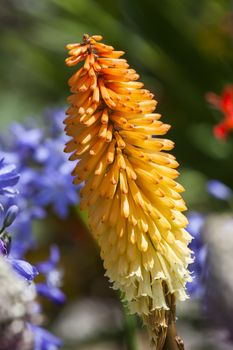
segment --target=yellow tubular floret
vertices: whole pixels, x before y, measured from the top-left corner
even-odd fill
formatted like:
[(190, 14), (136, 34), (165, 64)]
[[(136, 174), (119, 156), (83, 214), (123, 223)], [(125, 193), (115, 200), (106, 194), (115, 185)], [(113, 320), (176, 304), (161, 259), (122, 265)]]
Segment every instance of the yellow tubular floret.
[(178, 164), (175, 157), (165, 152), (173, 148), (173, 142), (159, 136), (166, 134), (170, 127), (159, 120), (161, 116), (154, 112), (157, 102), (152, 94), (144, 88), (142, 83), (137, 81), (139, 76), (128, 64), (126, 60), (121, 58), (123, 51), (115, 51), (113, 47), (100, 42), (103, 38), (97, 34), (91, 37), (84, 35), (83, 43), (66, 45), (70, 55), (66, 60), (67, 66), (75, 66), (81, 61), (84, 65), (68, 80), (72, 94), (68, 99), (71, 105), (67, 112), (65, 131), (72, 139), (67, 143), (65, 151), (72, 152), (70, 159), (78, 161), (73, 171), (74, 184), (84, 183), (81, 192), (81, 208), (88, 211), (90, 228), (100, 247), (107, 275), (116, 289), (120, 289), (128, 302), (131, 312), (136, 312), (144, 316), (150, 314), (155, 310), (168, 310), (167, 292), (179, 300), (187, 299), (185, 288), (186, 282), (192, 280), (187, 268), (191, 260), (191, 252), (188, 247), (191, 237), (185, 229), (188, 220), (181, 212), (187, 209), (180, 195), (184, 188), (174, 180), (178, 175), (176, 168)]

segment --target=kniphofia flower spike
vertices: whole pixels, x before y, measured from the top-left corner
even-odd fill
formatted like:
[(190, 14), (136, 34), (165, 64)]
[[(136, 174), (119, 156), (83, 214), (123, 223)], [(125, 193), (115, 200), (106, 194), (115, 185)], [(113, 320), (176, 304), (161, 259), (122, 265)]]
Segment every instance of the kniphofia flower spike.
[(140, 314), (148, 324), (153, 320), (159, 328), (163, 324), (175, 299), (182, 300), (187, 298), (185, 288), (186, 282), (191, 280), (187, 267), (192, 260), (188, 246), (191, 236), (186, 231), (187, 219), (181, 212), (187, 209), (181, 195), (183, 187), (173, 180), (179, 175), (175, 168), (179, 165), (174, 157), (166, 152), (173, 148), (173, 142), (160, 136), (166, 134), (170, 126), (160, 121), (160, 115), (154, 112), (157, 103), (152, 93), (143, 88), (143, 84), (137, 81), (139, 76), (128, 64), (126, 60), (121, 58), (123, 51), (115, 51), (113, 47), (100, 43), (102, 37), (98, 35), (90, 36), (84, 35), (82, 44), (68, 44), (69, 56), (66, 60), (67, 66), (75, 66), (81, 61), (84, 65), (76, 71), (69, 81), (72, 94), (68, 99), (71, 105), (67, 112), (68, 117), (64, 120), (66, 132), (72, 139), (66, 144), (65, 152), (73, 152), (69, 159), (78, 162), (73, 172), (75, 185), (83, 182), (81, 193), (81, 209), (88, 211), (90, 228), (100, 247), (107, 275), (113, 283), (114, 288), (120, 289), (129, 305), (131, 312)]

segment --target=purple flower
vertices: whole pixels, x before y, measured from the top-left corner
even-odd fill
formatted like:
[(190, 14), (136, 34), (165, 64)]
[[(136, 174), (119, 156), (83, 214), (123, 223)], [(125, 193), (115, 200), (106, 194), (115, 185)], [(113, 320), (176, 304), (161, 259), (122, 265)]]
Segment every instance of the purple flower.
[(30, 211), (29, 212), (25, 210), (25, 211), (20, 212), (16, 220), (11, 227), (12, 240), (11, 251), (11, 255), (12, 257), (20, 259), (24, 257), (25, 253), (30, 249), (35, 248), (36, 244), (35, 238), (34, 237), (32, 233), (32, 217)]
[(38, 147), (36, 152), (35, 153), (35, 160), (44, 165), (46, 169), (53, 169), (60, 166), (61, 164), (66, 163), (67, 163), (68, 157), (63, 151), (65, 142), (63, 136), (62, 134), (62, 136), (55, 138), (49, 138), (45, 139), (43, 143)]
[(217, 180), (211, 180), (207, 182), (207, 189), (208, 193), (217, 198), (221, 200), (229, 200), (232, 196), (232, 190), (224, 184), (221, 182)]
[(11, 246), (11, 236), (4, 230), (8, 227), (13, 223), (17, 215), (18, 211), (18, 207), (15, 205), (10, 206), (6, 212), (5, 213), (4, 209), (2, 205), (0, 205), (0, 254), (6, 256), (9, 254)]
[(3, 158), (0, 161), (0, 194), (9, 197), (15, 196), (14, 195), (18, 192), (12, 187), (16, 185), (19, 179), (19, 175), (14, 165), (5, 163)]
[(58, 248), (57, 245), (52, 245), (50, 248), (50, 256), (48, 260), (37, 264), (37, 267), (40, 273), (45, 274), (46, 274), (55, 269), (60, 259), (60, 253)]
[(66, 298), (63, 292), (59, 288), (61, 285), (62, 274), (60, 270), (56, 268), (60, 259), (60, 255), (58, 247), (54, 244), (50, 249), (50, 258), (46, 261), (37, 264), (37, 268), (40, 273), (44, 274), (45, 278), (45, 283), (39, 283), (36, 285), (37, 291), (39, 294), (49, 299), (58, 304), (63, 304)]
[[(77, 204), (78, 200), (77, 189), (73, 186), (71, 172), (74, 166), (67, 161), (68, 156), (63, 151), (67, 137), (63, 131), (62, 121), (64, 118), (64, 109), (56, 109), (54, 110), (47, 110), (45, 114), (46, 126), (44, 133), (34, 125), (29, 127), (18, 123), (14, 123), (11, 128), (11, 138), (1, 137), (0, 142), (3, 150), (0, 155), (9, 156), (15, 163), (20, 172), (21, 176), (18, 188), (20, 195), (16, 200), (16, 204), (20, 207), (20, 212), (30, 210), (31, 207), (41, 208), (41, 210), (47, 206), (51, 206), (59, 217), (64, 218), (68, 215), (69, 206)], [(8, 195), (12, 195), (12, 188), (9, 188), (4, 191), (8, 190)], [(1, 172), (0, 174), (0, 194), (1, 192)], [(13, 203), (7, 202), (6, 208)]]
[(188, 218), (189, 224), (188, 222), (187, 231), (194, 237), (194, 241), (195, 243), (195, 238), (199, 238), (200, 236), (201, 229), (202, 229), (205, 222), (205, 217), (204, 215), (199, 213), (199, 212), (192, 211), (187, 214)]
[(35, 196), (35, 203), (41, 206), (46, 206), (50, 205), (53, 207), (54, 211), (59, 217), (64, 218), (68, 215), (68, 207), (77, 203), (78, 199), (77, 190), (73, 184), (72, 181), (71, 171), (73, 170), (73, 165), (68, 162), (68, 156), (63, 152), (65, 140), (64, 141), (64, 136), (59, 136), (53, 139), (46, 139), (37, 150), (35, 153), (35, 160), (43, 165), (43, 171), (41, 171), (39, 176), (35, 177), (36, 183), (38, 190)]
[(37, 283), (36, 286), (37, 293), (46, 298), (52, 301), (56, 304), (64, 304), (64, 303), (66, 299), (65, 294), (58, 288), (53, 286), (46, 283)]
[(193, 276), (193, 281), (187, 284), (187, 288), (188, 292), (192, 297), (196, 298), (200, 298), (204, 295), (205, 289), (203, 281), (206, 272), (207, 266), (207, 261), (206, 263), (207, 255), (207, 246), (203, 244), (201, 237), (201, 232), (203, 228), (205, 221), (205, 216), (197, 212), (189, 212), (188, 217), (189, 223), (187, 229), (190, 234), (194, 237), (190, 245), (190, 249), (194, 252), (194, 262), (190, 266)]
[(6, 213), (3, 223), (3, 228), (7, 228), (8, 227), (14, 222), (19, 210), (17, 206), (15, 205), (13, 205), (9, 207)]
[(20, 208), (17, 218), (11, 226), (11, 234), (12, 238), (11, 251), (11, 256), (18, 259), (22, 259), (27, 251), (36, 247), (36, 241), (32, 231), (33, 231), (33, 221), (35, 220), (44, 218), (45, 214), (44, 210), (40, 207), (32, 206), (34, 207), (28, 207), (28, 204), (25, 198), (20, 198), (22, 199), (17, 198), (17, 204)]
[(35, 197), (35, 201), (37, 205), (42, 206), (52, 205), (55, 213), (62, 218), (67, 217), (68, 213), (68, 209), (70, 205), (74, 205), (78, 202), (78, 198), (77, 191), (75, 187), (72, 182), (71, 171), (73, 167), (70, 163), (63, 162), (59, 167), (54, 167), (48, 166), (37, 180), (37, 185), (40, 190)]
[(7, 163), (10, 164), (14, 164), (16, 168), (17, 169), (18, 169), (19, 163), (19, 155), (9, 148), (9, 144), (7, 147), (7, 149), (3, 150), (3, 148), (6, 148), (0, 137), (0, 143), (1, 147), (0, 152), (0, 160), (2, 159), (7, 160)]
[(23, 260), (8, 258), (8, 262), (10, 263), (12, 267), (15, 271), (29, 282), (31, 282), (38, 274), (36, 267)]
[[(36, 219), (41, 219), (45, 217), (45, 206), (52, 205), (59, 216), (64, 217), (68, 214), (68, 206), (77, 202), (76, 190), (72, 183), (70, 163), (67, 168), (67, 156), (63, 153), (64, 137), (61, 120), (64, 116), (64, 111), (58, 109), (53, 116), (51, 124), (47, 129), (51, 136), (46, 138), (41, 130), (36, 127), (29, 127), (16, 123), (11, 126), (11, 138), (0, 137), (1, 149), (0, 156), (0, 192), (5, 209), (0, 204), (0, 253), (16, 272), (29, 283), (36, 277), (39, 271), (44, 274), (45, 281), (36, 285), (38, 293), (59, 304), (65, 302), (65, 294), (60, 290), (62, 273), (56, 266), (60, 258), (59, 250), (56, 246), (52, 246), (50, 257), (47, 261), (40, 263), (37, 268), (24, 260), (24, 256), (27, 251), (36, 245), (32, 232), (32, 222)], [(61, 340), (40, 327), (31, 325), (35, 335), (35, 350), (54, 350), (61, 346)], [(2, 157), (12, 160), (16, 165), (6, 164)], [(14, 188), (19, 179), (18, 170), (21, 174), (20, 181), (17, 186), (18, 192)], [(10, 226), (10, 235), (4, 230)], [(12, 235), (12, 245), (10, 244)], [(15, 196), (16, 192), (20, 195)]]
[(56, 137), (62, 135), (60, 134), (64, 135), (63, 129), (64, 131), (64, 126), (63, 122), (66, 116), (65, 111), (65, 109), (61, 108), (57, 108), (55, 109), (48, 109), (46, 113), (45, 112), (45, 117), (46, 121), (47, 119), (51, 120), (50, 131), (52, 137)]
[(41, 129), (29, 127), (26, 127), (21, 124), (17, 123), (13, 123), (11, 127), (11, 131), (13, 135), (14, 139), (14, 148), (16, 148), (16, 151), (19, 152), (20, 156), (24, 158), (26, 158), (37, 148), (41, 141), (43, 136)]
[(18, 206), (14, 205), (10, 205), (6, 211), (1, 203), (0, 205), (0, 234), (8, 227), (12, 225), (19, 211), (19, 210)]
[(60, 346), (61, 348), (62, 343), (61, 339), (52, 334), (43, 328), (30, 324), (29, 323), (29, 328), (31, 329), (34, 334), (34, 350), (57, 350)]
[(0, 240), (0, 255), (6, 256), (8, 252), (7, 253), (7, 248), (5, 243), (1, 238)]
[(0, 231), (0, 254), (6, 257), (6, 259), (17, 273), (28, 281), (32, 281), (38, 273), (37, 269), (26, 261), (20, 259), (16, 259), (11, 256), (11, 254), (9, 257), (11, 245), (11, 237), (5, 230), (5, 228), (9, 227), (14, 221), (18, 213), (18, 207), (15, 205), (11, 205), (8, 209), (4, 215), (4, 210), (2, 206), (0, 208), (0, 213), (1, 217), (0, 219), (3, 223), (2, 222), (2, 227)]
[(12, 199), (5, 201), (5, 207), (9, 207), (11, 203), (15, 203), (20, 209), (17, 218), (14, 222), (11, 227), (11, 233), (13, 238), (12, 243), (11, 251), (11, 255), (15, 257), (21, 259), (28, 250), (35, 247), (35, 240), (32, 231), (33, 221), (44, 218), (46, 213), (44, 209), (34, 203), (34, 196), (37, 189), (35, 185), (35, 180), (38, 175), (37, 172), (29, 168), (23, 168), (21, 173), (20, 180), (17, 187), (19, 190), (19, 195), (14, 198), (14, 202)]

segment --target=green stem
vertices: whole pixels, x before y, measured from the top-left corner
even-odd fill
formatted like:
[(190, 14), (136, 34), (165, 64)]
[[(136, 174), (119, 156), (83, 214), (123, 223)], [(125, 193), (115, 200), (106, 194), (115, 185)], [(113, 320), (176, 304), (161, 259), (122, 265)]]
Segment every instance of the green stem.
[(124, 304), (123, 307), (124, 322), (125, 328), (125, 337), (127, 348), (127, 350), (139, 350), (137, 339), (137, 323), (136, 318), (134, 315), (130, 315), (128, 311), (128, 309)]
[(168, 326), (167, 334), (163, 350), (184, 350), (184, 344), (181, 338), (177, 335), (175, 321), (172, 321)]

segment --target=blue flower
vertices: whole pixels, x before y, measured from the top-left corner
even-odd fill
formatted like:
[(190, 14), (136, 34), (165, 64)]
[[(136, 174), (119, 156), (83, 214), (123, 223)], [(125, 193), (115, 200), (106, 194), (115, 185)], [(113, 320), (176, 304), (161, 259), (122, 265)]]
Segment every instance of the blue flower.
[(207, 182), (207, 189), (208, 193), (217, 198), (221, 200), (229, 200), (232, 196), (233, 193), (231, 189), (221, 182), (217, 180), (211, 180)]
[(34, 199), (35, 194), (38, 190), (35, 184), (36, 178), (38, 174), (35, 170), (28, 168), (23, 168), (21, 172), (20, 180), (17, 187), (19, 191), (19, 195), (14, 198), (14, 201), (9, 200), (4, 203), (7, 208), (12, 202), (16, 204), (20, 209), (16, 220), (11, 227), (11, 233), (13, 238), (12, 243), (11, 251), (11, 255), (15, 257), (21, 259), (28, 250), (36, 246), (34, 237), (32, 231), (33, 221), (40, 220), (44, 218), (46, 214), (44, 208), (35, 204)]
[(59, 217), (63, 218), (67, 217), (68, 213), (68, 209), (70, 205), (74, 205), (78, 202), (78, 198), (77, 191), (75, 187), (72, 182), (71, 169), (72, 171), (73, 166), (69, 163), (64, 162), (57, 167), (56, 166), (52, 167), (51, 164), (43, 170), (45, 171), (37, 179), (37, 185), (40, 190), (35, 196), (35, 203), (40, 206), (52, 205), (54, 211)]
[[(18, 123), (14, 123), (11, 128), (11, 138), (2, 137), (0, 140), (3, 151), (0, 152), (0, 157), (3, 156), (9, 157), (16, 165), (21, 174), (21, 178), (18, 187), (20, 194), (16, 200), (16, 204), (20, 207), (20, 212), (29, 210), (33, 207), (41, 208), (41, 212), (47, 206), (51, 206), (56, 214), (63, 219), (68, 215), (69, 207), (78, 203), (77, 187), (73, 186), (71, 172), (73, 168), (73, 164), (68, 162), (68, 157), (63, 151), (67, 137), (63, 131), (62, 121), (64, 118), (64, 109), (56, 109), (54, 110), (47, 110), (45, 114), (46, 123), (46, 127), (43, 131), (35, 126), (26, 126)], [(4, 190), (12, 194), (12, 187)], [(13, 203), (7, 202), (6, 208)], [(0, 182), (0, 194), (1, 192), (1, 180)], [(28, 216), (29, 221), (31, 216)]]
[[(60, 256), (58, 248), (53, 245), (48, 261), (38, 264), (38, 269), (23, 259), (27, 251), (36, 245), (32, 232), (32, 224), (35, 219), (42, 219), (46, 215), (44, 207), (51, 204), (59, 216), (64, 218), (67, 214), (69, 205), (77, 203), (76, 190), (72, 183), (70, 164), (67, 166), (67, 156), (63, 153), (64, 137), (61, 121), (64, 116), (64, 111), (57, 110), (53, 116), (51, 127), (46, 127), (53, 138), (45, 138), (43, 132), (36, 127), (28, 127), (14, 122), (11, 128), (11, 138), (4, 142), (4, 137), (1, 138), (0, 167), (0, 192), (5, 209), (0, 204), (0, 252), (16, 272), (29, 283), (38, 275), (39, 271), (45, 275), (45, 281), (37, 284), (37, 292), (55, 302), (60, 304), (65, 301), (65, 294), (60, 290), (62, 274), (57, 266)], [(35, 335), (35, 350), (54, 350), (61, 346), (61, 340), (44, 329), (37, 326), (30, 325)], [(12, 161), (15, 165), (6, 164), (2, 157)], [(18, 170), (21, 175), (16, 191), (14, 187), (19, 179)], [(4, 230), (10, 226), (10, 235)], [(52, 195), (47, 196), (47, 192)], [(38, 312), (38, 303), (36, 312)], [(18, 196), (14, 195), (19, 192)]]
[(4, 230), (7, 228), (13, 223), (18, 213), (18, 208), (15, 204), (11, 206), (5, 211), (3, 206), (0, 203), (0, 254), (6, 256), (9, 254), (11, 246), (11, 236)]
[(17, 123), (13, 123), (11, 126), (11, 131), (13, 135), (14, 143), (13, 148), (14, 146), (15, 151), (18, 152), (21, 157), (25, 159), (26, 158), (31, 156), (31, 155), (38, 146), (43, 138), (43, 134), (41, 130), (35, 127), (27, 127), (21, 124)]
[(52, 245), (50, 248), (50, 256), (48, 260), (46, 261), (41, 262), (37, 264), (37, 267), (40, 272), (41, 273), (46, 274), (55, 269), (60, 259), (60, 252), (57, 246), (58, 245)]
[[(11, 225), (10, 231), (12, 238), (11, 250), (10, 254), (12, 258), (22, 259), (27, 251), (30, 249), (35, 248), (36, 244), (35, 238), (32, 232), (33, 221), (36, 219), (40, 219), (44, 217), (44, 211), (39, 207), (32, 207), (27, 208), (27, 204), (23, 198), (17, 198), (17, 206), (21, 208), (18, 213), (17, 218)], [(0, 218), (2, 222), (5, 220)], [(10, 204), (8, 201), (8, 205)]]
[(48, 109), (45, 113), (44, 119), (47, 120), (49, 119), (51, 122), (51, 124), (49, 128), (50, 129), (50, 133), (53, 138), (57, 137), (61, 135), (65, 135), (64, 132), (64, 126), (63, 122), (66, 116), (65, 111), (65, 109), (61, 108), (57, 108), (53, 109)]
[(24, 256), (28, 251), (36, 246), (36, 242), (34, 237), (32, 233), (32, 223), (29, 219), (27, 213), (23, 212), (18, 216), (18, 217), (15, 223), (12, 227), (11, 233), (13, 238), (12, 240), (11, 251), (11, 256), (15, 258), (22, 259)]
[(8, 227), (13, 223), (18, 213), (18, 207), (15, 205), (11, 205), (5, 213), (2, 206), (0, 206), (0, 219), (1, 223), (0, 236), (0, 254), (3, 255), (15, 271), (29, 282), (33, 280), (38, 273), (37, 269), (33, 266), (27, 262), (23, 260), (14, 258), (10, 255), (11, 241), (11, 236), (4, 230)]
[(13, 221), (14, 222), (17, 215), (19, 211), (19, 208), (15, 205), (13, 205), (8, 208), (3, 221), (3, 229), (4, 229), (12, 225)]
[(205, 216), (197, 212), (190, 212), (188, 215), (189, 225), (188, 223), (187, 229), (194, 238), (190, 244), (190, 248), (194, 253), (194, 262), (190, 266), (193, 276), (193, 281), (187, 284), (187, 289), (190, 295), (195, 298), (200, 298), (204, 295), (205, 289), (203, 279), (206, 273), (207, 265), (207, 246), (203, 244), (201, 237), (201, 232), (204, 226), (205, 220)]
[(14, 196), (17, 192), (17, 191), (12, 187), (16, 185), (19, 179), (19, 175), (14, 165), (5, 163), (3, 158), (0, 161), (0, 194), (3, 195), (10, 197)]
[(54, 303), (59, 305), (64, 303), (66, 300), (65, 294), (58, 288), (53, 286), (46, 283), (37, 283), (36, 286), (37, 293), (42, 296), (54, 302)]
[(63, 345), (61, 339), (52, 334), (43, 328), (30, 324), (28, 326), (34, 334), (34, 350), (56, 350)]
[(187, 214), (188, 218), (189, 224), (188, 222), (187, 230), (194, 238), (194, 244), (196, 241), (197, 243), (196, 238), (199, 239), (200, 237), (200, 233), (204, 225), (205, 221), (205, 216), (198, 212), (192, 211)]
[(43, 140), (43, 142), (37, 149), (35, 153), (34, 157), (36, 161), (42, 164), (47, 168), (53, 168), (67, 162), (68, 158), (68, 155), (63, 152), (64, 148), (64, 144), (67, 140), (67, 136), (63, 134), (53, 138), (49, 137)]
[(46, 282), (42, 283), (38, 283), (36, 286), (38, 294), (48, 298), (49, 299), (58, 304), (63, 304), (66, 300), (64, 293), (60, 290), (62, 275), (61, 270), (57, 269), (57, 265), (60, 259), (60, 253), (58, 248), (56, 245), (52, 245), (50, 249), (50, 258), (46, 261), (37, 264), (37, 268), (40, 273), (44, 274)]
[(7, 253), (7, 248), (5, 243), (1, 238), (0, 240), (0, 255), (6, 256), (8, 252)]
[(24, 278), (29, 282), (30, 282), (38, 275), (38, 271), (35, 266), (34, 266), (23, 260), (8, 258), (7, 259), (8, 261), (12, 267), (18, 274)]
[(18, 170), (20, 162), (19, 155), (13, 151), (9, 148), (9, 144), (7, 147), (7, 150), (3, 150), (4, 147), (5, 149), (4, 143), (1, 142), (2, 140), (0, 139), (0, 143), (1, 147), (0, 152), (0, 160), (7, 160), (8, 165), (9, 164), (13, 164), (16, 168)]

